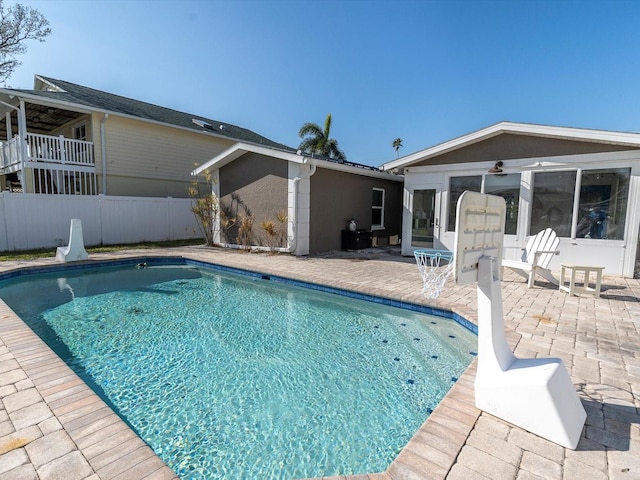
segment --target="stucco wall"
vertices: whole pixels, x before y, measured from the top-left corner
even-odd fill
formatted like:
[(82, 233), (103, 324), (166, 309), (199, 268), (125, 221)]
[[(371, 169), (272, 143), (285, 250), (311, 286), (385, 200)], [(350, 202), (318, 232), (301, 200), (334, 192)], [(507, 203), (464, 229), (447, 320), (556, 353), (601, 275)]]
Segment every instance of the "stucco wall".
[(385, 241), (392, 235), (399, 235), (401, 231), (402, 215), (402, 196), (403, 186), (402, 182), (398, 182), (345, 173), (326, 169), (318, 168), (315, 174), (311, 177), (310, 234), (310, 254), (334, 250), (339, 250), (341, 246), (341, 231), (346, 228), (347, 222), (350, 218), (356, 218), (359, 229), (371, 229), (372, 195), (372, 188), (383, 188), (385, 192), (384, 230), (377, 230), (372, 233)]
[(574, 141), (513, 134), (502, 134), (497, 136), (457, 150), (430, 158), (422, 162), (416, 163), (410, 166), (438, 165), (486, 161), (494, 161), (512, 159), (595, 153), (629, 150), (634, 150), (634, 148), (600, 143)]
[[(264, 232), (260, 225), (263, 221), (271, 219), (275, 222), (278, 212), (287, 212), (288, 200), (288, 166), (286, 161), (251, 153), (247, 153), (229, 164), (221, 168), (219, 172), (219, 183), (221, 204), (226, 211), (227, 218), (237, 218), (238, 213), (245, 213), (245, 208), (249, 210), (254, 220), (253, 224), (254, 244), (266, 244)], [(237, 225), (229, 228), (223, 235), (224, 241), (231, 243), (239, 243)], [(283, 227), (286, 234), (286, 221)]]

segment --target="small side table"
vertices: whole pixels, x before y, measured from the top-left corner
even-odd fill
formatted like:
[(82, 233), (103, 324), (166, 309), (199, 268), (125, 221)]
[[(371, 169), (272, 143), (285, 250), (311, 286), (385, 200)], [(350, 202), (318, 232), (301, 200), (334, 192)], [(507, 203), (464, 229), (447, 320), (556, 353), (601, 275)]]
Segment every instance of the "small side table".
[[(567, 292), (571, 295), (588, 294), (593, 295), (598, 299), (600, 296), (602, 272), (605, 267), (587, 266), (582, 266), (566, 264), (561, 264), (561, 275), (559, 285), (560, 290)], [(582, 286), (575, 286), (577, 272), (578, 273), (582, 273), (584, 278)], [(593, 287), (590, 287), (590, 279), (591, 273), (595, 273), (595, 283)], [(568, 269), (569, 271), (569, 286), (565, 285), (565, 274)]]

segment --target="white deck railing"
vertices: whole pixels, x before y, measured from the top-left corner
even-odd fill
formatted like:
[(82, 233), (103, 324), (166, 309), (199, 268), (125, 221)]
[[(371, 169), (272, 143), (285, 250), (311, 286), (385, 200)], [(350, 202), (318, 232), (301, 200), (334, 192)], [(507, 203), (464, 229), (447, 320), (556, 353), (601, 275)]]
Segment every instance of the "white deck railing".
[[(93, 142), (80, 140), (69, 139), (62, 136), (52, 136), (29, 133), (27, 137), (27, 161), (34, 162), (42, 162), (66, 165), (77, 165), (87, 167), (94, 167)], [(8, 141), (0, 142), (0, 173), (8, 173), (21, 170), (23, 162), (20, 138), (15, 137)]]
[[(52, 136), (28, 133), (27, 137), (26, 152), (28, 158), (24, 159), (22, 144), (20, 137), (15, 137), (8, 141), (0, 143), (0, 174), (16, 173), (22, 171), (32, 171), (25, 191), (32, 191), (36, 193), (73, 194), (97, 195), (97, 189), (93, 148), (93, 142), (65, 138), (64, 136)], [(5, 189), (4, 184), (0, 189)], [(25, 186), (21, 186), (24, 192)]]
[(27, 136), (27, 142), (30, 161), (39, 161), (52, 163), (69, 164), (88, 166), (94, 166), (93, 149), (93, 142), (88, 141), (68, 139), (63, 136), (51, 136), (29, 133)]
[(19, 137), (15, 137), (8, 141), (0, 142), (0, 173), (15, 171), (20, 169), (19, 165), (22, 163), (22, 158), (20, 146)]

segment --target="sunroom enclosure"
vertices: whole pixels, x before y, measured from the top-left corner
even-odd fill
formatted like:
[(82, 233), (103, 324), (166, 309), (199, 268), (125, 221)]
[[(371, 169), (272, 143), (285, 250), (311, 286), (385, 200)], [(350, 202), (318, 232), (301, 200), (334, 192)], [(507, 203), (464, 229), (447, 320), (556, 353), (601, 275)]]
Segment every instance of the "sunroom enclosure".
[(504, 258), (518, 259), (529, 237), (548, 227), (553, 228), (560, 238), (560, 255), (553, 258), (552, 267), (558, 269), (561, 263), (591, 264), (605, 267), (605, 274), (632, 277), (637, 267), (640, 217), (640, 151), (618, 152), (507, 160), (499, 174), (490, 171), (495, 162), (473, 162), (458, 164), (409, 167), (405, 171), (405, 207), (402, 249), (403, 255), (411, 255), (415, 249), (427, 247), (452, 249), (455, 239), (456, 204), (460, 195), (466, 190), (499, 195), (505, 199), (507, 210), (505, 229)]
[[(20, 100), (14, 105), (16, 99), (3, 95), (0, 99), (0, 112), (5, 114), (0, 117), (0, 178), (2, 190), (26, 193), (98, 195), (93, 142), (87, 140), (87, 127), (82, 119), (84, 112), (71, 111), (43, 104), (30, 103)], [(65, 137), (66, 132), (70, 133), (74, 138)]]

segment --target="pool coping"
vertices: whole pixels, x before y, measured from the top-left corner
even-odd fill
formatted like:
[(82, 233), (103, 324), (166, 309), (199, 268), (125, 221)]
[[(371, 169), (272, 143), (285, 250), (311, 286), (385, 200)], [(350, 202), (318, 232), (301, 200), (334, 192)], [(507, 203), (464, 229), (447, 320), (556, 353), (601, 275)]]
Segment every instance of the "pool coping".
[[(5, 303), (0, 301), (0, 335), (15, 358), (62, 426), (68, 433), (99, 478), (159, 478), (178, 478), (138, 436), (34, 333)], [(323, 478), (360, 480), (365, 479), (376, 480), (402, 478), (438, 479), (446, 477), (481, 413), (474, 405), (473, 386), (477, 360), (473, 360), (471, 364), (460, 377), (391, 464), (384, 472)], [(455, 309), (451, 310), (394, 299), (282, 276), (200, 260), (189, 255), (170, 255), (160, 256), (139, 254), (121, 259), (91, 260), (69, 264), (19, 266), (0, 274), (0, 280), (24, 275), (150, 262), (183, 264), (206, 267), (326, 292), (380, 303), (423, 313), (429, 313), (451, 318), (477, 334), (477, 324)], [(111, 434), (103, 449), (95, 446), (106, 422), (109, 433), (131, 431), (137, 440), (130, 440), (125, 450), (118, 443), (115, 450), (107, 447), (117, 439)], [(96, 411), (104, 415), (94, 423), (90, 420)], [(66, 385), (72, 394), (65, 396)], [(78, 387), (78, 380), (85, 387)], [(105, 407), (111, 412), (107, 416)]]

